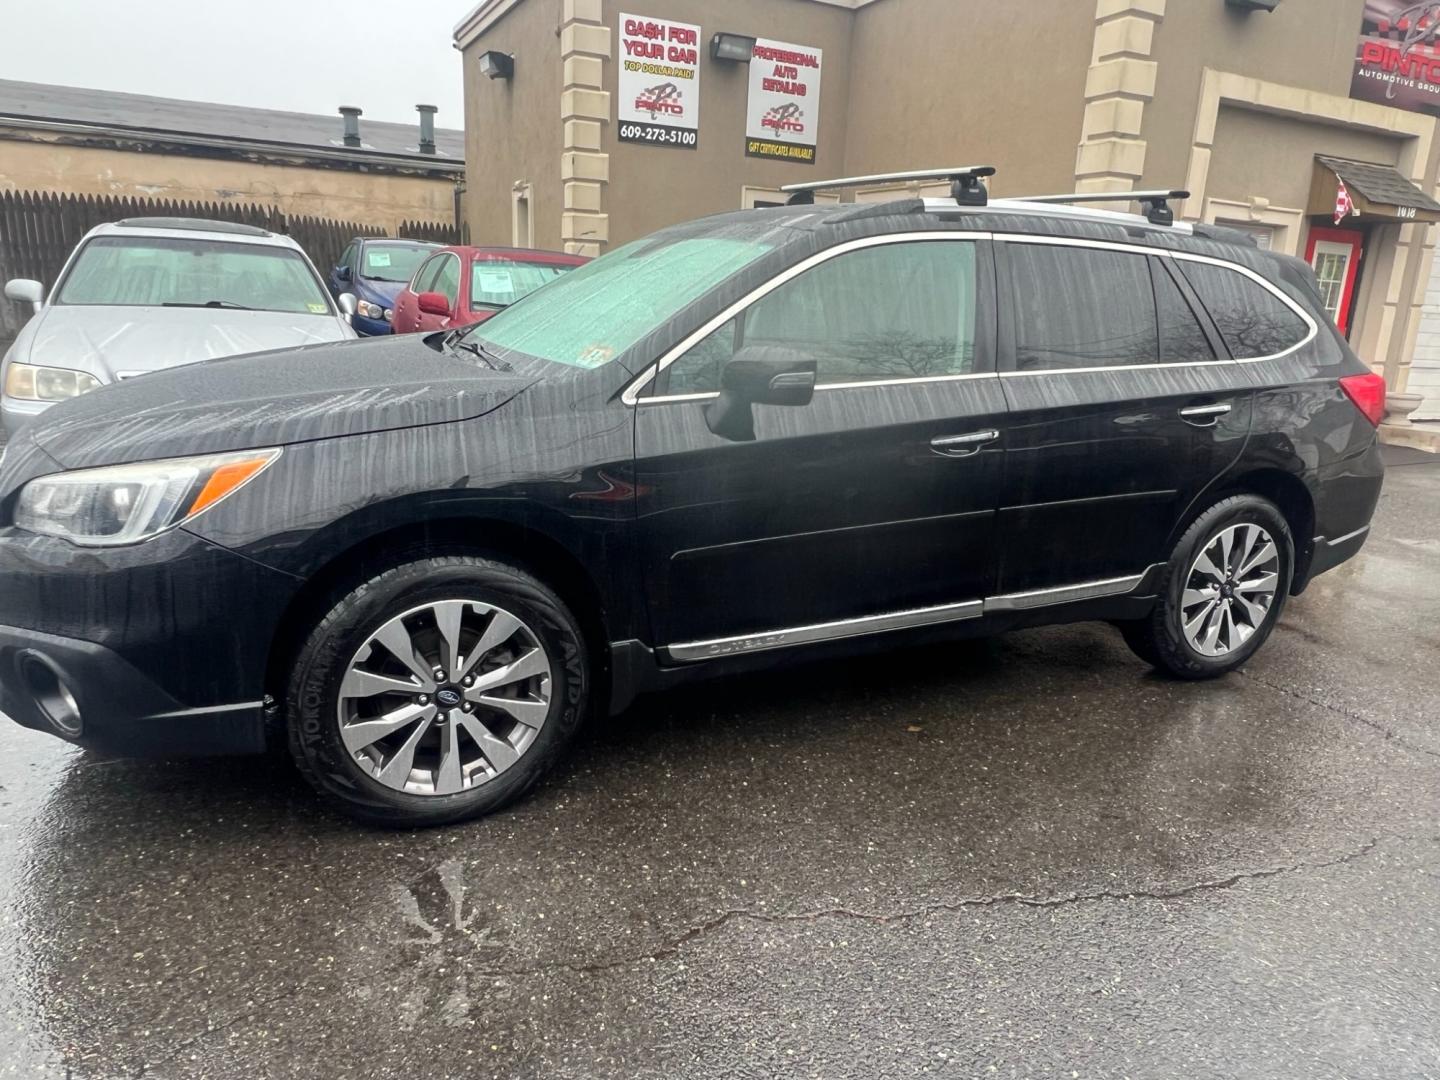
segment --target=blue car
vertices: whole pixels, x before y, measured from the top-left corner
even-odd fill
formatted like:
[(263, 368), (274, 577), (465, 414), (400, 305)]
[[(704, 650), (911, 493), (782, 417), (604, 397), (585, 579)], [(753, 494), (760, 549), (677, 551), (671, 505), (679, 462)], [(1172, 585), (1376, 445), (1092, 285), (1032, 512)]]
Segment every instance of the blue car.
[(356, 310), (351, 319), (352, 326), (360, 336), (388, 335), (392, 332), (391, 321), (396, 296), (404, 289), (420, 264), (438, 245), (404, 239), (356, 237), (346, 248), (338, 264), (331, 270), (328, 281), (329, 290), (337, 298), (347, 292), (356, 297)]

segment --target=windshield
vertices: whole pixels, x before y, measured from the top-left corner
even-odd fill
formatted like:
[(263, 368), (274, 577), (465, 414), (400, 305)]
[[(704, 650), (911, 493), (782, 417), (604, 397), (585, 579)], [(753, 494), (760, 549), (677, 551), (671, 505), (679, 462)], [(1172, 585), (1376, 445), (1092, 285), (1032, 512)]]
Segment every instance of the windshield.
[(280, 247), (195, 238), (99, 236), (86, 243), (61, 287), (56, 303), (75, 305), (166, 306), (240, 308), (326, 316), (333, 314), (330, 303), (313, 271), (300, 253)]
[(662, 235), (634, 242), (562, 276), (515, 306), (480, 324), (475, 336), (496, 351), (509, 350), (577, 367), (594, 368), (607, 363), (719, 283), (773, 249), (773, 243), (715, 237), (670, 238)]
[(364, 246), (363, 256), (359, 275), (366, 280), (399, 283), (408, 283), (421, 262), (434, 251), (433, 246), (416, 244), (392, 243), (369, 243)]
[(550, 265), (502, 260), (477, 260), (473, 264), (471, 282), (471, 305), (504, 308), (575, 267), (566, 265)]

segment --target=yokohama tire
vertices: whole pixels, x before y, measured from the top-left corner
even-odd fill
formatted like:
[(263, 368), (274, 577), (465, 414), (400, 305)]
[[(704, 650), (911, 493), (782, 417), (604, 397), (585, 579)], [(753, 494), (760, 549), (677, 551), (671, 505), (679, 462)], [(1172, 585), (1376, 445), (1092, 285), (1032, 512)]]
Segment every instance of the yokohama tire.
[[(1280, 618), (1288, 596), (1294, 568), (1294, 545), (1289, 527), (1281, 511), (1270, 501), (1255, 495), (1236, 495), (1216, 503), (1198, 517), (1179, 540), (1163, 575), (1160, 600), (1149, 617), (1119, 625), (1127, 644), (1143, 661), (1181, 678), (1196, 680), (1218, 677), (1243, 665), (1264, 643)], [(1245, 589), (1246, 597), (1234, 600), (1236, 612), (1256, 610), (1255, 599), (1268, 602), (1262, 618), (1233, 619), (1230, 628), (1246, 636), (1229, 648), (1224, 636), (1207, 651), (1202, 648), (1205, 634), (1195, 631), (1209, 605), (1194, 598), (1211, 582), (1196, 567), (1216, 565), (1207, 560), (1218, 551), (1225, 536), (1238, 545), (1253, 539), (1255, 559), (1267, 553), (1262, 540), (1273, 541), (1273, 558), (1267, 558), (1242, 585), (1275, 577), (1273, 593), (1268, 596)], [(1232, 596), (1226, 583), (1240, 577), (1240, 554), (1236, 555), (1235, 575), (1223, 572), (1214, 580)]]
[[(370, 823), (400, 827), (442, 825), (489, 813), (525, 795), (558, 760), (582, 723), (589, 698), (588, 654), (576, 619), (551, 589), (526, 573), (508, 565), (478, 557), (446, 556), (417, 559), (384, 571), (342, 597), (311, 631), (296, 657), (287, 686), (285, 709), (290, 749), (298, 768), (325, 798), (351, 816)], [(365, 650), (379, 628), (428, 604), (450, 605), (458, 601), (474, 604), (477, 611), (502, 610), (517, 619), (532, 650), (537, 645), (547, 662), (548, 711), (540, 705), (543, 721), (513, 763), (473, 787), (450, 794), (415, 794), (381, 783), (346, 745), (341, 733), (341, 690), (358, 650)]]

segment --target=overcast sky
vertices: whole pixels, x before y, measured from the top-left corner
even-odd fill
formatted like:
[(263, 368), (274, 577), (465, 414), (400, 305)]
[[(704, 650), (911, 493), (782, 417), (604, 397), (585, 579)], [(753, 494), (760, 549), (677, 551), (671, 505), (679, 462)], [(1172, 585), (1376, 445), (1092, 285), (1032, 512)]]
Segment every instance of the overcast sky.
[(347, 0), (343, 4), (313, 0), (246, 0), (238, 5), (202, 0), (12, 0), (0, 20), (0, 77), (231, 104), (333, 114), (340, 104), (360, 106), (368, 119), (414, 122), (416, 102), (438, 105), (437, 126), (463, 128), (460, 54), (452, 48), (451, 30), (474, 6), (474, 0)]

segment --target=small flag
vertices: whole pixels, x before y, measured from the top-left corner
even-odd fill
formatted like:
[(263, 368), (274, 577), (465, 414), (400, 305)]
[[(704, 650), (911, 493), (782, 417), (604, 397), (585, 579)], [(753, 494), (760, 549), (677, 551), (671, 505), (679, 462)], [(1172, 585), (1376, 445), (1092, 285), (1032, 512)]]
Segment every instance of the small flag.
[(1334, 224), (1338, 226), (1347, 217), (1354, 211), (1354, 205), (1344, 181), (1339, 179), (1335, 208)]

